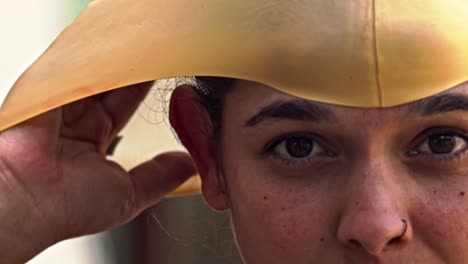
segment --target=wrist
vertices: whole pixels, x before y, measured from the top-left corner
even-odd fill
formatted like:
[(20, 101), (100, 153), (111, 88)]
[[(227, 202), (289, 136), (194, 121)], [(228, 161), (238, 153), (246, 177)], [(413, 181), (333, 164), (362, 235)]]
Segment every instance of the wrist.
[(15, 264), (25, 263), (55, 243), (48, 240), (43, 239), (39, 233), (35, 238), (24, 238), (18, 239), (18, 237), (10, 237), (6, 238), (2, 236), (0, 239), (0, 244), (2, 245), (2, 249), (0, 251), (0, 263), (4, 263)]
[(54, 239), (54, 235), (48, 228), (44, 228), (44, 221), (40, 218), (34, 217), (30, 214), (24, 214), (17, 212), (12, 212), (9, 210), (5, 210), (4, 211), (0, 203), (0, 215), (2, 219), (0, 223), (0, 263), (10, 263), (8, 264), (25, 263), (44, 250), (59, 241)]

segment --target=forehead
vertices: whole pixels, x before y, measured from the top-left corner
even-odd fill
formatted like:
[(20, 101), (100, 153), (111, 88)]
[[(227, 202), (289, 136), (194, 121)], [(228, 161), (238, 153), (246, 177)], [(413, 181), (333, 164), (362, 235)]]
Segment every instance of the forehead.
[[(265, 106), (273, 102), (280, 101), (285, 101), (297, 99), (303, 99), (285, 93), (263, 84), (244, 80), (239, 80), (234, 84), (234, 88), (226, 98), (226, 108), (229, 109), (232, 105), (239, 115), (243, 113), (246, 115), (251, 114)], [(325, 107), (338, 115), (369, 114), (380, 116), (395, 114), (399, 113), (415, 104), (417, 102), (412, 102), (392, 107), (384, 108), (367, 108), (343, 106), (308, 100), (306, 101)], [(459, 85), (450, 88), (434, 96), (454, 94), (464, 94), (468, 95), (468, 81)], [(239, 103), (242, 102), (242, 108), (239, 108)], [(240, 114), (238, 109), (242, 109)]]

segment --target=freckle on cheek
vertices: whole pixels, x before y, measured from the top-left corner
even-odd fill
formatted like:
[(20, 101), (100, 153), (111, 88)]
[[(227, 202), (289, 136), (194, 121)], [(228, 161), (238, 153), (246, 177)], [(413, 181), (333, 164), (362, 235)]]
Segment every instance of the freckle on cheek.
[(325, 238), (321, 237), (320, 240), (322, 242), (326, 241), (325, 240)]
[(465, 194), (465, 192), (460, 192), (460, 196), (464, 196)]
[(268, 197), (266, 195), (262, 198), (265, 200), (268, 200)]

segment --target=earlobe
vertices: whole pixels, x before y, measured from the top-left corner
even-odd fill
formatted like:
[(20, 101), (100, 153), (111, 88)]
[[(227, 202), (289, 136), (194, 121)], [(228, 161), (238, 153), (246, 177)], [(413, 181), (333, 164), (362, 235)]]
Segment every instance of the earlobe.
[(170, 123), (175, 130), (182, 143), (187, 149), (191, 155), (199, 171), (202, 181), (202, 189), (203, 195), (207, 203), (214, 209), (220, 211), (228, 209), (227, 197), (222, 183), (219, 181), (216, 154), (216, 144), (211, 126), (211, 122), (208, 114), (200, 103), (200, 99), (194, 88), (188, 85), (183, 85), (176, 88), (171, 96), (169, 114)]

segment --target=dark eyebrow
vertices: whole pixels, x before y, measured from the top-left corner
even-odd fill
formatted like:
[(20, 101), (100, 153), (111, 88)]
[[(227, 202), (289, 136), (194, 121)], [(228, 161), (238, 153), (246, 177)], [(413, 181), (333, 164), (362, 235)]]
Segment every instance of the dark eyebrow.
[(284, 119), (300, 121), (318, 122), (325, 121), (336, 120), (336, 117), (331, 110), (325, 107), (315, 103), (305, 100), (297, 99), (292, 100), (284, 101), (278, 101), (264, 107), (256, 114), (250, 118), (246, 121), (245, 126), (251, 127), (256, 125), (266, 120), (271, 119)]
[(464, 94), (456, 93), (448, 94), (438, 95), (426, 98), (409, 104), (409, 113), (413, 114), (426, 115), (433, 115), (457, 111), (468, 111), (468, 95)]

